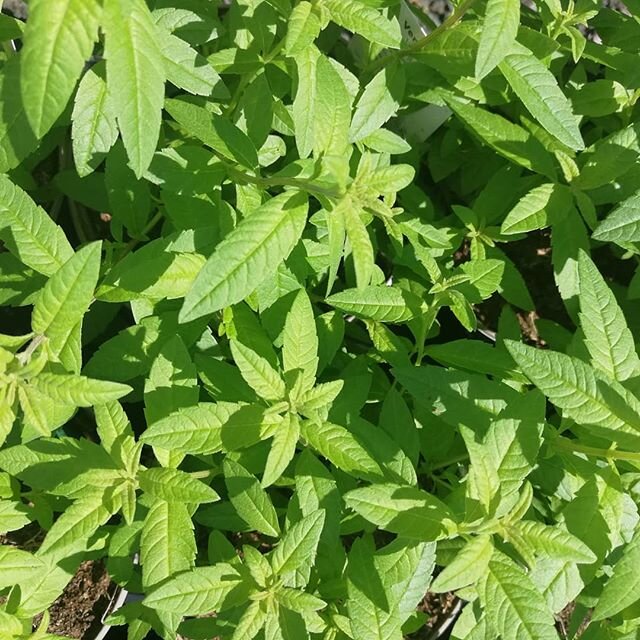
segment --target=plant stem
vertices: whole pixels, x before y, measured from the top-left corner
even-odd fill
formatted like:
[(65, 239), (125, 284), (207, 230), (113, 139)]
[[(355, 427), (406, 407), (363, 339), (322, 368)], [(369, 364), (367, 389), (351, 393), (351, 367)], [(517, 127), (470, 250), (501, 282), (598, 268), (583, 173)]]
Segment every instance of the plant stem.
[(590, 456), (612, 460), (625, 461), (640, 464), (640, 452), (630, 452), (599, 448), (582, 445), (567, 438), (559, 437), (552, 442), (552, 447), (563, 451), (575, 453), (581, 453)]
[(477, 0), (464, 0), (438, 27), (422, 38), (417, 40), (406, 48), (395, 51), (386, 56), (380, 57), (373, 61), (366, 70), (367, 75), (374, 75), (386, 66), (391, 62), (407, 56), (411, 56), (421, 51), (424, 47), (437, 38), (444, 32), (456, 25), (464, 16)]

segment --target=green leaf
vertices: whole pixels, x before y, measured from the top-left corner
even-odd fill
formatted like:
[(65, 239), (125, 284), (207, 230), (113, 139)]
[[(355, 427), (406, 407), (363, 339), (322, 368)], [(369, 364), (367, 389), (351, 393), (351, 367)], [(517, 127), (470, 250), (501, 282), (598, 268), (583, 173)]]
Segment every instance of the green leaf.
[(326, 422), (303, 421), (302, 425), (301, 434), (310, 446), (327, 459), (338, 468), (352, 475), (365, 478), (378, 477), (382, 475), (380, 467), (368, 451), (351, 432), (342, 426)]
[(118, 136), (116, 114), (112, 100), (107, 88), (105, 63), (101, 62), (86, 71), (80, 82), (75, 98), (72, 116), (72, 127), (71, 132), (73, 153), (76, 170), (80, 178), (89, 175), (100, 164), (115, 142)]
[(178, 503), (169, 503), (163, 500), (156, 500), (149, 510), (144, 522), (141, 537), (140, 547), (143, 585), (147, 588), (163, 583), (168, 578), (180, 572), (187, 571), (193, 566), (196, 553), (196, 543), (193, 531), (193, 525), (186, 505)]
[(593, 234), (593, 239), (605, 242), (612, 242), (623, 245), (632, 242), (638, 242), (640, 239), (640, 191), (639, 191), (623, 201), (611, 212), (607, 216), (598, 226)]
[(294, 194), (284, 193), (271, 199), (242, 221), (218, 246), (200, 272), (186, 298), (180, 313), (180, 322), (186, 322), (207, 315), (240, 301), (248, 295), (286, 259), (300, 238), (306, 222), (308, 206), (307, 195), (300, 193)]
[(305, 158), (310, 155), (314, 147), (314, 138), (316, 118), (315, 112), (316, 100), (316, 80), (317, 64), (320, 54), (316, 46), (308, 46), (296, 56), (297, 80), (297, 88), (291, 112), (295, 130), (296, 147), (301, 158)]
[(40, 392), (55, 401), (79, 407), (86, 407), (104, 403), (121, 398), (129, 393), (132, 389), (127, 385), (113, 382), (94, 379), (79, 375), (66, 374), (40, 373), (37, 377), (31, 380), (31, 384)]
[(399, 109), (404, 92), (405, 84), (405, 75), (402, 67), (390, 65), (379, 72), (366, 86), (356, 105), (349, 132), (349, 141), (354, 142), (362, 140), (383, 126)]
[(383, 322), (390, 322), (394, 323), (405, 322), (414, 318), (420, 313), (423, 303), (421, 299), (411, 292), (396, 286), (378, 285), (355, 289), (348, 289), (327, 298), (327, 303), (345, 312), (367, 319)]
[(272, 423), (265, 415), (266, 408), (255, 405), (244, 405), (225, 402), (217, 403), (201, 403), (195, 406), (182, 408), (150, 425), (141, 437), (141, 441), (156, 447), (195, 455), (216, 453), (223, 450), (228, 451), (251, 446), (262, 439), (265, 428), (270, 427)]
[(0, 534), (4, 534), (8, 532), (21, 529), (31, 521), (29, 516), (27, 506), (21, 503), (9, 500), (0, 500)]
[(285, 51), (287, 55), (292, 57), (298, 55), (306, 48), (311, 45), (319, 34), (321, 29), (321, 23), (312, 3), (304, 0), (293, 8), (289, 17), (287, 33), (285, 41)]
[(220, 87), (223, 95), (227, 93), (219, 75), (206, 59), (181, 38), (160, 30), (158, 37), (162, 53), (167, 80), (178, 87), (195, 95), (210, 96), (216, 88)]
[(231, 350), (234, 360), (246, 382), (254, 389), (260, 398), (271, 402), (285, 399), (286, 390), (285, 384), (279, 373), (271, 366), (267, 360), (237, 340), (230, 340)]
[(19, 187), (13, 184), (6, 176), (0, 175), (0, 238), (11, 252), (24, 264), (47, 276), (53, 275), (74, 253), (61, 228)]
[(268, 487), (277, 481), (284, 472), (294, 457), (300, 434), (300, 420), (297, 414), (288, 413), (274, 431), (270, 450), (266, 462), (261, 484), (264, 487)]
[(457, 590), (474, 584), (486, 574), (493, 551), (493, 546), (491, 536), (485, 535), (480, 535), (465, 544), (452, 561), (447, 564), (431, 585), (430, 589), (436, 593), (444, 593)]
[(144, 605), (154, 609), (178, 614), (182, 616), (200, 615), (220, 610), (226, 598), (242, 584), (242, 578), (236, 569), (229, 564), (220, 563), (210, 567), (198, 567), (175, 577), (154, 589), (143, 601)]
[(593, 613), (593, 620), (603, 620), (614, 616), (640, 599), (640, 576), (638, 572), (638, 564), (640, 560), (640, 532), (636, 531), (632, 539), (625, 547), (619, 560), (615, 563), (611, 577), (606, 582)]
[(193, 503), (198, 504), (216, 501), (220, 499), (218, 495), (212, 488), (183, 471), (169, 468), (154, 468), (141, 471), (138, 475), (139, 484), (141, 489), (155, 497), (170, 502)]
[(380, 12), (359, 0), (324, 0), (323, 4), (329, 11), (332, 20), (346, 29), (362, 36), (367, 39), (384, 47), (396, 49), (400, 48), (401, 38), (399, 23), (395, 20), (391, 21), (382, 16)]
[(518, 97), (532, 115), (548, 132), (570, 148), (576, 150), (584, 150), (584, 143), (578, 125), (578, 121), (572, 110), (570, 103), (560, 89), (554, 76), (532, 52), (522, 45), (518, 45), (513, 52), (508, 54), (499, 65), (500, 70), (507, 80)]
[(232, 122), (221, 116), (212, 113), (205, 108), (186, 100), (176, 99), (168, 99), (165, 103), (165, 109), (187, 134), (196, 138), (217, 152), (249, 169), (255, 169), (258, 165), (258, 156), (254, 144), (248, 136)]
[(580, 424), (603, 428), (612, 439), (628, 434), (638, 437), (640, 429), (640, 402), (620, 384), (606, 378), (588, 365), (577, 359), (557, 352), (539, 350), (516, 342), (505, 341), (506, 346), (514, 359), (527, 376), (554, 404), (562, 409), (565, 415)]
[(527, 574), (512, 559), (495, 550), (488, 566), (487, 578), (479, 591), (486, 615), (492, 625), (504, 640), (558, 640), (558, 635), (555, 630), (553, 614), (548, 608), (542, 595), (536, 588)]
[(34, 307), (32, 319), (32, 327), (35, 332), (48, 338), (50, 348), (55, 357), (60, 354), (73, 331), (83, 318), (92, 301), (100, 270), (101, 242), (95, 242), (84, 247), (72, 256), (48, 281), (39, 296)]
[(30, 4), (29, 16), (23, 38), (24, 46), (21, 52), (21, 88), (26, 115), (36, 135), (41, 138), (52, 126), (64, 110), (72, 94), (85, 63), (91, 55), (97, 38), (102, 6), (95, 0), (39, 0)]
[(32, 579), (42, 567), (42, 562), (39, 558), (28, 552), (11, 546), (0, 546), (0, 588), (6, 588)]
[(581, 251), (578, 259), (580, 314), (580, 325), (585, 335), (585, 343), (590, 353), (593, 366), (601, 369), (617, 381), (621, 382), (640, 374), (640, 360), (636, 352), (634, 340), (615, 297), (593, 262), (586, 253)]
[(556, 183), (546, 183), (535, 187), (521, 198), (516, 205), (507, 215), (501, 226), (501, 233), (506, 234), (521, 233), (545, 228), (563, 217), (572, 204), (572, 195), (568, 188)]
[(273, 571), (276, 575), (283, 576), (294, 572), (305, 565), (313, 565), (318, 545), (325, 521), (325, 511), (321, 509), (306, 516), (291, 526), (284, 534), (270, 558)]
[(356, 274), (356, 280), (358, 288), (367, 287), (370, 283), (375, 263), (375, 258), (371, 241), (367, 228), (362, 217), (360, 207), (347, 196), (338, 204), (338, 209), (344, 221), (344, 226), (350, 246)]
[(525, 520), (507, 525), (507, 536), (511, 531), (523, 539), (526, 544), (532, 548), (535, 552), (571, 562), (591, 564), (596, 561), (596, 556), (580, 539), (557, 526), (551, 526), (530, 520)]
[(375, 484), (368, 487), (352, 490), (345, 494), (344, 499), (347, 506), (377, 526), (405, 537), (427, 541), (437, 540), (447, 536), (453, 523), (453, 514), (437, 497), (415, 487), (386, 483), (388, 484)]
[(484, 22), (482, 28), (475, 65), (475, 77), (480, 80), (490, 73), (503, 59), (510, 51), (517, 35), (520, 17), (520, 3), (516, 0), (489, 0), (486, 8)]
[(318, 363), (318, 339), (313, 310), (308, 294), (303, 290), (299, 290), (286, 317), (283, 336), (283, 346), (282, 353), (284, 372), (300, 370), (302, 372), (301, 387), (302, 393), (312, 388), (315, 382)]
[(109, 92), (131, 168), (140, 179), (149, 166), (155, 152), (160, 130), (165, 78), (163, 58), (152, 16), (144, 0), (105, 0), (103, 26), (105, 33), (105, 54)]
[(262, 489), (258, 480), (241, 465), (225, 457), (223, 464), (224, 476), (230, 499), (239, 516), (251, 527), (269, 536), (279, 537), (280, 529), (275, 509), (268, 494)]

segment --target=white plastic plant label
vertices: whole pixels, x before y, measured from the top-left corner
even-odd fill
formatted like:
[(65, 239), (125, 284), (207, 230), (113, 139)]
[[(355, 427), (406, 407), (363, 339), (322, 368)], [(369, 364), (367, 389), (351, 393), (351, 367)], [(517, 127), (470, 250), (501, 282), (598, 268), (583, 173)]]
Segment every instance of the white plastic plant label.
[[(401, 119), (401, 126), (408, 140), (415, 142), (423, 142), (437, 130), (449, 117), (453, 113), (446, 107), (435, 105), (428, 105), (423, 108)], [(408, 0), (403, 0), (400, 6), (399, 20), (404, 41), (408, 43), (414, 42), (428, 35), (431, 30), (412, 10), (408, 4)]]

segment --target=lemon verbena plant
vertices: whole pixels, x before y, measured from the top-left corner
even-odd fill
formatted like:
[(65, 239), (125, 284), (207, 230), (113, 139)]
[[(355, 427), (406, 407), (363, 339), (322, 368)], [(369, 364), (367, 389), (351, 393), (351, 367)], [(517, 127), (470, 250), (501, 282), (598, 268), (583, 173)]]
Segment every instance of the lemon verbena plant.
[(633, 639), (640, 630), (640, 369), (635, 340), (640, 334), (640, 2), (571, 0), (461, 0), (438, 17), (400, 0), (5, 0), (0, 31), (0, 639), (51, 638), (57, 602), (83, 562), (102, 562), (112, 583), (134, 595), (105, 619), (133, 640), (147, 637), (237, 640), (393, 640), (446, 637), (461, 640)]

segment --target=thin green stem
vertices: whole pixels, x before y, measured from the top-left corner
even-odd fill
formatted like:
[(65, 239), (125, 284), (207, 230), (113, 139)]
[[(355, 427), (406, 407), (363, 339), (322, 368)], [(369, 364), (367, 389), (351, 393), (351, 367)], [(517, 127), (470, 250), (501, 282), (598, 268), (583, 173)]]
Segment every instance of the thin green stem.
[(125, 247), (122, 253), (118, 258), (114, 266), (120, 263), (141, 241), (145, 236), (153, 230), (158, 223), (162, 220), (164, 216), (162, 212), (158, 211), (147, 224), (139, 237), (131, 239)]
[(631, 452), (621, 451), (614, 449), (607, 449), (587, 446), (575, 442), (567, 438), (559, 437), (552, 442), (552, 447), (559, 450), (574, 453), (581, 453), (593, 457), (601, 458), (609, 460), (625, 461), (640, 464), (640, 452)]
[(464, 0), (454, 11), (451, 15), (436, 28), (428, 34), (422, 38), (417, 40), (406, 48), (395, 51), (385, 56), (380, 57), (373, 61), (365, 71), (367, 75), (374, 75), (390, 63), (404, 57), (414, 55), (420, 51), (444, 32), (456, 25), (465, 15), (477, 0)]

